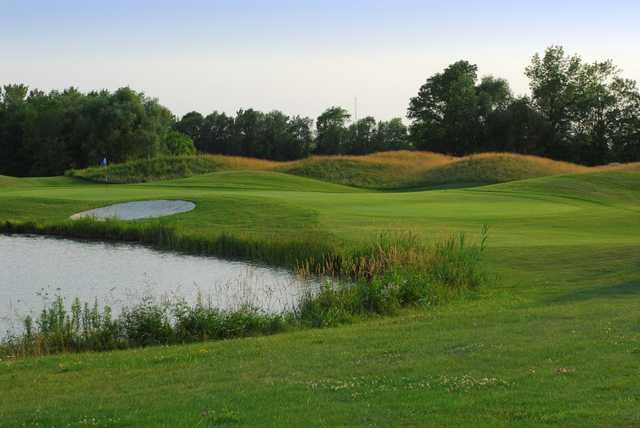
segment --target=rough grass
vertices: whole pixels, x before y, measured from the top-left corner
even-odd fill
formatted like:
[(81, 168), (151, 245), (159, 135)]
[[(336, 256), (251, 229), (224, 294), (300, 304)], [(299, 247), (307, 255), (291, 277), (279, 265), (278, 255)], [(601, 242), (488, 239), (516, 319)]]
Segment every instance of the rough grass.
[(640, 162), (632, 162), (634, 163), (618, 164), (619, 163), (595, 167), (601, 171), (615, 171), (632, 172), (636, 172), (640, 171)]
[(66, 175), (96, 182), (109, 183), (135, 183), (164, 180), (193, 176), (228, 169), (267, 169), (273, 166), (271, 162), (257, 159), (241, 157), (209, 155), (188, 156), (159, 157), (132, 161), (120, 164), (111, 165), (105, 168), (95, 167), (79, 170), (68, 170)]
[(383, 152), (362, 156), (316, 156), (282, 165), (277, 169), (288, 173), (346, 185), (368, 188), (396, 188), (414, 186), (421, 181), (421, 177), (424, 171), (449, 163), (456, 158), (440, 154), (428, 152), (396, 151), (392, 152)]
[(589, 172), (590, 168), (575, 164), (534, 156), (530, 156), (505, 153), (484, 153), (455, 159), (447, 163), (427, 170), (422, 174), (416, 184), (422, 186), (427, 186), (455, 184), (492, 184), (548, 176), (572, 173)]
[(625, 164), (600, 167), (590, 167), (533, 156), (505, 153), (487, 153), (458, 157), (428, 152), (406, 151), (376, 153), (362, 156), (313, 156), (302, 160), (287, 162), (276, 162), (250, 158), (215, 155), (205, 155), (161, 158), (135, 161), (103, 168), (95, 168), (68, 171), (67, 175), (105, 183), (132, 183), (184, 178), (218, 171), (245, 170), (275, 171), (354, 187), (377, 189), (440, 188), (499, 183), (539, 177), (595, 171), (632, 171), (640, 169), (637, 164)]

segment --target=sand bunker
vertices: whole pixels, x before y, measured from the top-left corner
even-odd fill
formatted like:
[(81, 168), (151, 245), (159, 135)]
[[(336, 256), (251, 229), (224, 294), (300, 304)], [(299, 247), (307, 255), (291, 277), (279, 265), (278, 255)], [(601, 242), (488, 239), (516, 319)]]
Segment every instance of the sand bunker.
[(116, 204), (74, 214), (70, 218), (74, 220), (83, 218), (108, 219), (130, 220), (161, 217), (191, 211), (197, 206), (194, 203), (181, 200), (151, 200), (147, 201), (139, 201)]

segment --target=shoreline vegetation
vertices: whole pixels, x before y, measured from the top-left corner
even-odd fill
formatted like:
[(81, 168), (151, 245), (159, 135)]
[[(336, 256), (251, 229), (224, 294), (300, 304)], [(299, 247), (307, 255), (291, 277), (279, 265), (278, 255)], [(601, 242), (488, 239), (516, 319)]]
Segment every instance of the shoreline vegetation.
[(159, 304), (147, 299), (113, 317), (110, 307), (74, 300), (69, 307), (60, 296), (35, 319), (28, 317), (24, 320), (23, 333), (5, 338), (0, 344), (0, 357), (6, 358), (53, 354), (63, 352), (101, 351), (153, 345), (163, 345), (271, 334), (298, 328), (335, 326), (366, 317), (392, 315), (405, 307), (434, 305), (480, 287), (487, 278), (480, 259), (488, 237), (488, 227), (483, 228), (479, 242), (469, 243), (463, 234), (453, 235), (441, 241), (426, 243), (410, 233), (382, 233), (369, 243), (358, 247), (339, 246), (317, 238), (304, 239), (294, 242), (255, 241), (224, 234), (213, 240), (197, 239), (182, 234), (173, 226), (160, 221), (147, 224), (111, 220), (103, 222), (88, 219), (49, 225), (30, 222), (0, 222), (0, 232), (7, 234), (38, 234), (87, 239), (117, 240), (147, 244), (159, 248), (231, 258), (243, 258), (286, 267), (303, 276), (321, 276), (323, 284), (317, 293), (307, 293), (293, 310), (277, 314), (266, 313), (255, 307), (243, 306), (233, 311), (223, 311), (202, 302), (191, 305), (180, 301), (173, 304)]

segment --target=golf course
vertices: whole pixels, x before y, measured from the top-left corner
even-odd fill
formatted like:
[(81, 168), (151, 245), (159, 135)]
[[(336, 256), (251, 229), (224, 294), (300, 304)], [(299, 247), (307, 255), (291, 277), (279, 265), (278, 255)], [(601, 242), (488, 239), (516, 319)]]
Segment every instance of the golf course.
[[(285, 327), (272, 334), (98, 352), (68, 352), (36, 356), (3, 355), (0, 361), (0, 427), (132, 426), (202, 427), (223, 426), (552, 426), (565, 427), (640, 426), (640, 164), (591, 167), (514, 154), (484, 154), (458, 158), (430, 153), (392, 152), (362, 156), (321, 156), (287, 162), (216, 156), (161, 158), (68, 172), (66, 176), (19, 178), (0, 175), (0, 224), (4, 233), (37, 233), (87, 239), (139, 241), (159, 249), (237, 259), (294, 270), (305, 248), (314, 257), (326, 248), (345, 258), (345, 248), (360, 249), (382, 235), (402, 236), (408, 234), (428, 246), (461, 234), (470, 245), (483, 245), (480, 262), (485, 280), (446, 299), (409, 303), (388, 314), (377, 311), (327, 325)], [(183, 200), (195, 204), (195, 209), (159, 219), (108, 222), (70, 220), (71, 215), (113, 204), (156, 200)], [(171, 229), (170, 239), (145, 238), (144, 227)]]

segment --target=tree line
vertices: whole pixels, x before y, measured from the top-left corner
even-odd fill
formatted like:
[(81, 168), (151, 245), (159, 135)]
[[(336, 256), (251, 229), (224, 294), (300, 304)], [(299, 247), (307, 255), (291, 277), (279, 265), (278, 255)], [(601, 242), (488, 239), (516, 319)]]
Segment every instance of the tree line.
[(314, 120), (307, 117), (289, 116), (279, 111), (263, 112), (244, 108), (233, 116), (215, 111), (206, 115), (193, 111), (178, 119), (156, 100), (129, 88), (83, 93), (74, 88), (46, 93), (20, 84), (4, 86), (0, 91), (0, 175), (58, 175), (68, 169), (95, 165), (103, 158), (116, 162), (161, 155), (177, 155), (201, 152), (284, 160), (300, 159), (313, 154), (365, 154), (378, 151), (408, 149), (427, 150), (458, 155), (489, 151), (504, 151), (538, 155), (590, 165), (640, 160), (640, 94), (635, 81), (623, 78), (619, 69), (610, 61), (587, 63), (578, 55), (567, 55), (562, 47), (554, 46), (534, 56), (524, 71), (530, 82), (531, 94), (514, 97), (507, 80), (491, 76), (479, 77), (477, 66), (467, 61), (459, 61), (427, 79), (409, 103), (407, 127), (400, 117), (381, 122), (370, 116), (354, 121), (346, 109), (336, 106), (330, 107)]
[(290, 117), (279, 111), (264, 113), (251, 109), (238, 111), (235, 117), (217, 112), (204, 116), (198, 112), (192, 112), (185, 115), (175, 125), (175, 129), (191, 138), (198, 150), (207, 153), (247, 156), (283, 161), (303, 158), (311, 154), (365, 154), (377, 151), (407, 149), (411, 148), (408, 138), (408, 130), (400, 118), (378, 122), (371, 116), (350, 123), (350, 114), (342, 107), (331, 107), (321, 114), (315, 122), (310, 118), (297, 116)]
[(466, 61), (455, 62), (443, 71), (429, 78), (410, 101), (408, 117), (412, 122), (410, 127), (411, 139), (416, 149), (450, 153), (459, 155), (485, 151), (504, 151), (537, 155), (589, 165), (640, 160), (640, 95), (635, 81), (621, 77), (619, 69), (610, 61), (585, 63), (579, 55), (567, 55), (562, 47), (554, 46), (547, 49), (543, 55), (536, 54), (525, 71), (530, 83), (531, 95), (514, 97), (506, 80), (489, 76), (478, 79), (478, 67)]

